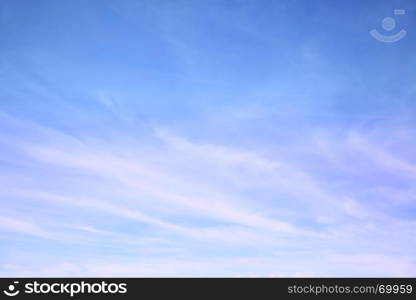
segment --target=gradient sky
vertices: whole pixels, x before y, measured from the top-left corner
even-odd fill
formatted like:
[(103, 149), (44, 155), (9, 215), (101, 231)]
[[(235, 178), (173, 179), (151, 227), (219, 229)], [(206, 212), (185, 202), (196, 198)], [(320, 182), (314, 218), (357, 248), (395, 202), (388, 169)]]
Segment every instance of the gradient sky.
[[(56, 1), (0, 0), (0, 276), (416, 276), (416, 1), (251, 0), (176, 1)], [(408, 34), (397, 43), (382, 43), (368, 34), (373, 28), (388, 36), (404, 28)], [(381, 28), (381, 19), (393, 16), (397, 26), (391, 33)], [(393, 9), (406, 9), (406, 15), (395, 16)]]

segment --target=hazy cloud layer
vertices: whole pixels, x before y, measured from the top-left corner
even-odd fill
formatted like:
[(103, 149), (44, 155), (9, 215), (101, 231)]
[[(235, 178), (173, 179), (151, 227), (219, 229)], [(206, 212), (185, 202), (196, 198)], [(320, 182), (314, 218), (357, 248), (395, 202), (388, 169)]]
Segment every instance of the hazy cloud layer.
[[(0, 29), (5, 41), (0, 52), (0, 276), (416, 276), (416, 161), (415, 76), (414, 38), (411, 34), (398, 44), (386, 45), (374, 40), (368, 33), (390, 10), (390, 6), (370, 1), (352, 5), (331, 2), (283, 1), (279, 4), (260, 1), (202, 2), (102, 1), (82, 3), (43, 1), (24, 9), (22, 3), (7, 1), (0, 4)], [(398, 25), (410, 28), (414, 21), (409, 15), (416, 8), (411, 1), (401, 1), (409, 13)]]

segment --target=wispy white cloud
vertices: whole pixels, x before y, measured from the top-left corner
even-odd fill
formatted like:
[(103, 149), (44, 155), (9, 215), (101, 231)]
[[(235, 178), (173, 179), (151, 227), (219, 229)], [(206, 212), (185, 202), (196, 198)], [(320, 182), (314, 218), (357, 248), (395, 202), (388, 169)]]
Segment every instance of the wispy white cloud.
[[(63, 182), (69, 178), (76, 184), (86, 179), (90, 182), (88, 195), (75, 189), (61, 190), (54, 188), (44, 189), (34, 177), (30, 186), (24, 186), (18, 181), (11, 181), (0, 195), (44, 205), (51, 211), (72, 209), (87, 214), (96, 214), (100, 224), (83, 224), (79, 222), (50, 220), (47, 227), (8, 220), (4, 222), (3, 230), (13, 230), (39, 237), (51, 237), (61, 234), (62, 239), (98, 247), (110, 247), (113, 240), (127, 247), (127, 253), (151, 256), (166, 253), (175, 254), (198, 252), (196, 245), (212, 244), (216, 247), (235, 247), (250, 253), (260, 248), (268, 249), (264, 255), (271, 256), (269, 249), (278, 249), (285, 259), (294, 259), (293, 249), (302, 250), (299, 255), (305, 259), (317, 251), (321, 251), (327, 260), (343, 257), (348, 261), (358, 255), (354, 247), (358, 242), (361, 246), (360, 255), (379, 259), (368, 259), (368, 265), (380, 264), (380, 251), (388, 258), (398, 254), (395, 246), (386, 244), (389, 231), (398, 244), (407, 239), (414, 228), (414, 223), (401, 221), (382, 206), (371, 207), (356, 191), (371, 192), (369, 187), (361, 187), (350, 174), (351, 152), (355, 161), (365, 160), (371, 153), (370, 149), (379, 149), (364, 131), (354, 133), (366, 148), (357, 147), (357, 139), (341, 139), (335, 135), (312, 136), (304, 141), (306, 152), (311, 146), (323, 172), (317, 172), (315, 164), (306, 163), (300, 151), (296, 160), (285, 152), (276, 152), (270, 157), (251, 150), (212, 142), (198, 141), (159, 129), (147, 143), (135, 144), (135, 151), (124, 151), (124, 140), (115, 140), (111, 143), (100, 140), (77, 139), (58, 131), (10, 119), (14, 126), (32, 131), (38, 137), (32, 141), (7, 140), (28, 159), (57, 173), (53, 183)], [(79, 265), (69, 269), (89, 274), (109, 274), (139, 276), (144, 273), (171, 276), (189, 275), (188, 269), (176, 272), (149, 271), (145, 264), (136, 266), (143, 272), (131, 270), (127, 265), (119, 263), (104, 265), (98, 263), (94, 266)], [(147, 227), (146, 232), (138, 235), (125, 231), (127, 224), (118, 230), (107, 230), (103, 220), (114, 217), (123, 224), (134, 223), (136, 228)], [(294, 276), (301, 273), (301, 269), (293, 269), (293, 261), (286, 266), (268, 270), (265, 263), (259, 270), (265, 276), (276, 273)], [(358, 266), (349, 269), (348, 262), (338, 264), (339, 272), (329, 269), (318, 274), (340, 274), (347, 272), (366, 275), (366, 271)], [(410, 259), (399, 256), (397, 273), (409, 274)], [(261, 189), (274, 196), (275, 202), (264, 201), (255, 194), (247, 193), (252, 189)], [(384, 162), (373, 158), (373, 170), (387, 169)], [(107, 185), (111, 186), (111, 194), (105, 195), (99, 191)], [(408, 249), (400, 251), (406, 256), (415, 246), (408, 244)], [(372, 191), (381, 192), (382, 185), (371, 186)], [(386, 268), (380, 267), (377, 274), (387, 274)], [(281, 265), (281, 259), (273, 258), (273, 264)], [(309, 270), (319, 270), (318, 266), (311, 264)], [(248, 274), (239, 269), (232, 274)], [(84, 234), (95, 236), (89, 242)], [(410, 196), (399, 189), (403, 198)], [(178, 244), (178, 236), (186, 245)], [(209, 264), (204, 265), (205, 271), (210, 270)], [(389, 187), (392, 196), (396, 189)], [(190, 265), (203, 262), (189, 261)], [(404, 168), (400, 162), (395, 168)], [(146, 241), (150, 235), (155, 239)], [(397, 158), (401, 163), (406, 160)], [(352, 185), (354, 193), (349, 190)], [(408, 172), (406, 176), (414, 176)]]
[(259, 257), (246, 257), (242, 256), (230, 258), (216, 257), (197, 257), (191, 256), (183, 257), (148, 259), (139, 259), (134, 263), (127, 263), (118, 258), (113, 258), (107, 262), (64, 262), (52, 265), (36, 265), (26, 268), (14, 265), (6, 265), (0, 266), (0, 275), (6, 274), (30, 276), (70, 276), (76, 276), (81, 273), (88, 276), (123, 277), (211, 277), (223, 277), (315, 277), (319, 276), (324, 277), (356, 276), (369, 277), (375, 273), (381, 276), (404, 276), (409, 277), (414, 276), (415, 261), (410, 257), (394, 257), (381, 254), (374, 255), (335, 255), (324, 257), (299, 257), (296, 261), (290, 260), (282, 260), (278, 257), (267, 258)]
[[(378, 8), (362, 1), (352, 10), (322, 1), (311, 8), (307, 1), (233, 1), (160, 3), (130, 0), (103, 4), (99, 1), (87, 1), (83, 10), (75, 3), (37, 5), (28, 3), (23, 10), (19, 1), (1, 1), (2, 42), (0, 105), (0, 274), (7, 276), (73, 275), (162, 276), (251, 276), (296, 275), (385, 276), (414, 274), (416, 191), (414, 58), (408, 48), (412, 40), (407, 39), (392, 51), (363, 33), (372, 19), (375, 27), (390, 8), (382, 3)], [(364, 51), (356, 51), (357, 42)], [(75, 18), (61, 18), (68, 13)]]
[(49, 233), (44, 230), (37, 225), (27, 221), (21, 220), (15, 218), (0, 216), (0, 230), (16, 233), (28, 235), (42, 238), (51, 239), (54, 237)]

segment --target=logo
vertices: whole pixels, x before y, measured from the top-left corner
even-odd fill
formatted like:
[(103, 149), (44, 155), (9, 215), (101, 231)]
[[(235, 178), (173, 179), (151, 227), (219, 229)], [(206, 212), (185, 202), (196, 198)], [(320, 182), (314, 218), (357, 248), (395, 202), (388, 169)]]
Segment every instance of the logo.
[(14, 296), (18, 295), (21, 292), (18, 290), (16, 290), (16, 285), (20, 283), (18, 281), (14, 281), (14, 284), (11, 284), (8, 286), (8, 290), (5, 290), (3, 291), (5, 295), (13, 297)]
[[(406, 30), (402, 29), (398, 32), (396, 34), (390, 35), (385, 35), (379, 32), (375, 29), (374, 29), (370, 31), (370, 33), (374, 38), (381, 42), (388, 43), (393, 43), (398, 41), (402, 39), (407, 34)], [(396, 26), (396, 22), (394, 18), (390, 17), (386, 17), (382, 20), (381, 24), (383, 29), (387, 32), (394, 30)], [(394, 15), (405, 15), (405, 10), (403, 9), (395, 9), (394, 11)]]
[(16, 296), (21, 293), (24, 294), (66, 294), (72, 297), (78, 294), (127, 294), (127, 283), (108, 283), (105, 281), (95, 282), (87, 282), (83, 281), (79, 282), (40, 282), (36, 280), (31, 282), (26, 282), (20, 289), (16, 288), (20, 281), (15, 281), (6, 288), (3, 292), (6, 295), (12, 297)]

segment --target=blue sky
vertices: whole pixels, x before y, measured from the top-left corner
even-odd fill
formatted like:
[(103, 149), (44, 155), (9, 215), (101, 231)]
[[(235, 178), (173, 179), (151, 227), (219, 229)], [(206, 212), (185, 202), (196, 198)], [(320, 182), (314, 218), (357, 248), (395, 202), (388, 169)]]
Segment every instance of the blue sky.
[[(309, 1), (305, 0), (259, 1), (27, 1), (1, 0), (0, 8), (0, 276), (404, 276), (416, 276), (416, 55), (416, 3), (412, 1)], [(387, 36), (406, 29), (407, 35), (396, 43), (381, 43), (368, 33), (372, 28)], [(397, 27), (389, 33), (380, 26), (384, 17), (394, 17)], [(406, 9), (406, 15), (393, 15), (394, 9)]]

